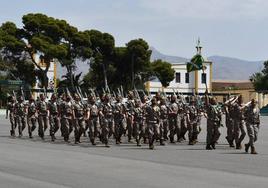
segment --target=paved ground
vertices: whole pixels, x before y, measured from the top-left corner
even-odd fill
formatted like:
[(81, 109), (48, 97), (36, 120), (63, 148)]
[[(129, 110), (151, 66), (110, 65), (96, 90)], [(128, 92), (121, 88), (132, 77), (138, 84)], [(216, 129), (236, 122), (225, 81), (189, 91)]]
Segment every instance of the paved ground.
[(83, 139), (83, 143), (79, 145), (69, 144), (65, 144), (60, 137), (55, 143), (51, 143), (48, 136), (45, 141), (41, 141), (37, 136), (32, 140), (29, 140), (26, 135), (22, 138), (13, 138), (9, 137), (9, 122), (1, 116), (0, 121), (0, 188), (12, 188), (17, 187), (21, 188), (56, 187), (89, 187), (112, 188), (131, 187), (135, 188), (144, 187), (157, 187), (161, 188), (174, 187), (202, 187), (211, 188), (228, 187), (259, 188), (268, 186), (268, 127), (266, 126), (268, 122), (268, 117), (262, 117), (262, 124), (259, 141), (256, 145), (259, 155), (254, 155), (246, 154), (242, 151), (231, 149), (227, 146), (224, 138), (226, 134), (226, 130), (222, 128), (222, 136), (216, 151), (208, 151), (204, 150), (205, 132), (205, 123), (203, 122), (203, 129), (200, 139), (200, 143), (194, 146), (189, 146), (185, 143), (173, 145), (169, 144), (166, 146), (157, 146), (155, 151), (148, 150), (146, 146), (139, 148), (132, 144), (124, 144), (107, 148), (100, 146), (95, 147), (91, 146), (86, 138)]

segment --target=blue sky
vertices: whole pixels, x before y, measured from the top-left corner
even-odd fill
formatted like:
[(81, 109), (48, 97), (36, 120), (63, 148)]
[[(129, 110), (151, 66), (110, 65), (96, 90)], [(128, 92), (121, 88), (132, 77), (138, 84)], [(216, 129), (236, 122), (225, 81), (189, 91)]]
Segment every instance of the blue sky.
[(216, 55), (235, 57), (250, 60), (261, 60), (268, 59), (268, 0), (2, 0), (0, 10), (1, 14), (0, 19), (0, 23), (7, 21), (12, 21), (21, 27), (21, 19), (22, 15), (33, 12), (35, 13), (39, 12), (54, 17), (67, 20), (71, 24), (82, 30), (89, 29), (97, 29), (101, 31), (110, 33), (115, 37), (117, 46), (122, 46), (130, 40), (137, 38), (144, 38), (149, 44), (165, 54), (187, 57), (191, 57), (195, 51), (194, 47), (199, 36), (204, 48), (203, 54), (207, 56)]

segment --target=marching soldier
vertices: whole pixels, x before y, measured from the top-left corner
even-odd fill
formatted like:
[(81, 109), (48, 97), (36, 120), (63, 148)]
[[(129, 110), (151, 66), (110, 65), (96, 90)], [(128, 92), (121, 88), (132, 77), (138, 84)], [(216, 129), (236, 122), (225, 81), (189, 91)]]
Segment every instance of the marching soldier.
[(62, 100), (63, 100), (60, 106), (61, 122), (61, 126), (62, 136), (64, 137), (64, 141), (67, 142), (69, 142), (69, 137), (71, 133), (73, 130), (73, 108), (71, 100), (71, 96), (69, 95), (65, 96), (67, 97), (63, 96)]
[(105, 95), (103, 104), (100, 112), (101, 120), (101, 139), (103, 143), (104, 143), (106, 147), (110, 147), (108, 143), (110, 136), (112, 136), (114, 132), (114, 123), (113, 108), (110, 102), (110, 98), (108, 94), (106, 95)]
[(75, 131), (74, 133), (75, 135), (75, 143), (81, 143), (80, 140), (81, 137), (84, 132), (85, 128), (85, 113), (84, 106), (81, 101), (80, 97), (76, 94), (75, 93), (74, 98), (75, 100), (73, 104), (73, 115)]
[(151, 100), (151, 102), (152, 104), (146, 108), (146, 117), (148, 129), (149, 136), (148, 134), (149, 140), (149, 147), (150, 149), (154, 149), (154, 141), (158, 139), (160, 140), (160, 145), (165, 145), (164, 142), (164, 140), (160, 132), (160, 123), (159, 125), (160, 117), (160, 109), (158, 105), (157, 106), (157, 101), (155, 97)]
[(39, 127), (38, 128), (38, 134), (43, 140), (44, 138), (44, 136), (45, 132), (48, 127), (48, 121), (49, 113), (47, 103), (45, 100), (45, 97), (42, 93), (40, 96), (40, 100), (38, 104), (37, 103), (38, 120)]
[(116, 102), (114, 106), (114, 122), (115, 126), (114, 130), (116, 142), (116, 144), (120, 144), (121, 142), (121, 137), (126, 131), (126, 126), (127, 128), (126, 121), (126, 109), (124, 105), (122, 103), (122, 98), (121, 96), (117, 96), (116, 98)]
[(215, 98), (211, 98), (210, 101), (206, 100), (206, 104), (207, 128), (207, 144), (206, 149), (208, 150), (215, 149), (215, 145), (218, 140), (220, 136), (220, 132), (219, 129), (221, 125), (221, 117), (222, 113), (221, 112), (221, 108), (217, 103)]
[(246, 108), (245, 113), (245, 118), (247, 130), (249, 138), (249, 141), (246, 145), (245, 143), (245, 151), (248, 152), (250, 146), (251, 150), (251, 154), (257, 154), (254, 144), (257, 140), (258, 136), (260, 121), (260, 111), (256, 104), (256, 100), (252, 99), (250, 105)]
[(176, 102), (176, 97), (177, 96), (173, 95), (172, 94), (171, 99), (168, 112), (169, 122), (169, 129), (170, 133), (169, 135), (170, 139), (170, 143), (175, 143), (174, 138), (175, 134), (180, 135), (178, 134), (180, 131), (180, 123), (178, 117), (178, 104)]
[(16, 103), (15, 98), (16, 97), (10, 96), (8, 101), (9, 101), (7, 105), (6, 114), (6, 119), (7, 119), (9, 115), (9, 118), (11, 126), (10, 135), (14, 137), (15, 137), (15, 130), (17, 125), (15, 115), (15, 107)]
[(160, 129), (163, 135), (164, 140), (168, 140), (168, 135), (167, 137), (169, 127), (167, 126), (169, 126), (168, 121), (168, 108), (166, 103), (166, 99), (164, 98), (162, 98), (160, 102), (160, 128), (162, 129)]
[[(233, 110), (235, 116), (234, 117), (234, 136), (236, 147), (236, 149), (241, 149), (242, 147), (241, 143), (245, 137), (246, 133), (245, 129), (244, 112), (244, 107), (242, 95), (241, 94), (238, 98), (237, 102), (235, 103), (233, 107), (234, 108), (234, 112)], [(241, 135), (240, 133), (241, 131)]]
[(59, 112), (58, 108), (57, 98), (55, 94), (52, 94), (51, 99), (48, 104), (49, 116), (50, 128), (50, 132), (51, 140), (54, 141), (55, 141), (56, 138), (55, 135), (58, 130), (60, 126)]
[(234, 142), (234, 119), (235, 115), (234, 108), (232, 104), (232, 101), (234, 101), (234, 99), (237, 99), (235, 98), (232, 100), (227, 101), (225, 104), (223, 109), (225, 114), (225, 121), (227, 130), (227, 134), (226, 139), (229, 144), (230, 147), (234, 147), (233, 140)]
[(127, 126), (128, 138), (128, 142), (131, 142), (132, 137), (133, 133), (133, 122), (134, 116), (133, 111), (135, 104), (133, 92), (130, 91), (128, 95), (127, 108)]
[(194, 145), (197, 138), (198, 132), (199, 132), (197, 123), (198, 119), (198, 114), (197, 109), (195, 103), (195, 99), (193, 97), (190, 99), (190, 103), (188, 107), (187, 108), (187, 125), (188, 131), (189, 145)]
[(134, 111), (133, 128), (133, 133), (134, 137), (136, 140), (137, 146), (141, 146), (141, 145), (140, 141), (142, 137), (145, 138), (145, 131), (144, 118), (143, 116), (144, 114), (140, 99), (139, 101), (137, 98), (135, 101), (135, 106), (133, 110)]
[(31, 96), (29, 100), (29, 102), (27, 110), (27, 120), (28, 128), (29, 138), (32, 138), (32, 132), (35, 130), (37, 121), (37, 113), (36, 104), (34, 98)]
[(96, 145), (95, 140), (99, 135), (100, 137), (100, 127), (99, 112), (99, 108), (97, 104), (96, 103), (96, 98), (93, 96), (89, 96), (88, 99), (87, 112), (87, 116), (86, 120), (88, 125), (89, 130), (88, 134), (92, 145)]
[(18, 99), (18, 101), (15, 106), (16, 118), (17, 126), (18, 124), (19, 137), (22, 137), (22, 133), (26, 126), (26, 121), (27, 107), (26, 103), (24, 101), (22, 96), (21, 95)]

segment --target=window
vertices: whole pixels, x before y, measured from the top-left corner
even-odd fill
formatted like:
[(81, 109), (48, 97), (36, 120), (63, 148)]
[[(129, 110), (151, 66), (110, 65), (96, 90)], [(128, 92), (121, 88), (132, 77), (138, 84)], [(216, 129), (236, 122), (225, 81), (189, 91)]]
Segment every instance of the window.
[(189, 83), (189, 73), (185, 73), (185, 83)]
[(206, 73), (202, 73), (202, 79), (201, 77), (202, 84), (206, 84), (207, 80), (206, 77), (207, 79)]
[(176, 73), (175, 78), (176, 83), (180, 83), (181, 81), (181, 77), (180, 73)]

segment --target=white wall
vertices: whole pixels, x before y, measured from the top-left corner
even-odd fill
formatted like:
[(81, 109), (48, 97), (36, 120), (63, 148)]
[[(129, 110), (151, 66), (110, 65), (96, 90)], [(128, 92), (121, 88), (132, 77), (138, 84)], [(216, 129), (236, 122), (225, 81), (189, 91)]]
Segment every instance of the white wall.
[[(195, 72), (190, 72), (189, 75), (189, 83), (185, 83), (185, 73), (187, 73), (186, 63), (182, 63), (180, 64), (173, 64), (172, 67), (173, 68), (175, 69), (176, 73), (180, 72), (181, 76), (181, 81), (180, 83), (176, 83), (176, 78), (171, 82), (169, 87), (165, 88), (165, 92), (173, 92), (173, 89), (178, 90), (182, 93), (190, 93), (194, 92), (195, 86)], [(206, 89), (206, 85), (204, 84), (202, 84), (202, 80), (201, 78), (203, 71), (201, 70), (199, 71), (198, 72), (198, 93), (204, 93)], [(206, 73), (206, 77), (208, 89), (212, 88), (211, 87), (211, 78), (210, 73), (211, 63), (207, 62), (209, 63), (205, 63), (205, 66), (208, 68), (203, 72)], [(149, 84), (150, 88), (150, 92), (157, 92), (162, 89), (162, 86), (160, 82), (150, 82)]]

